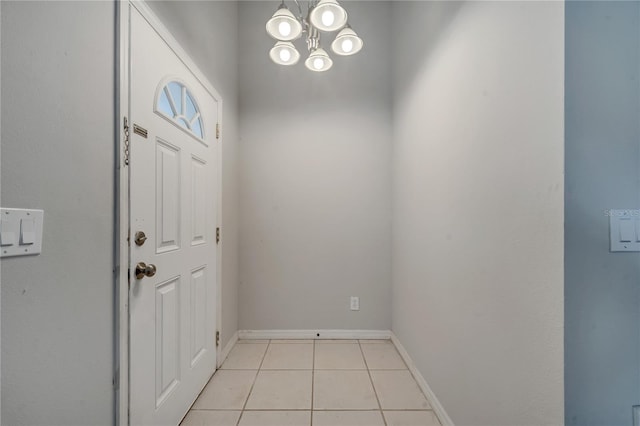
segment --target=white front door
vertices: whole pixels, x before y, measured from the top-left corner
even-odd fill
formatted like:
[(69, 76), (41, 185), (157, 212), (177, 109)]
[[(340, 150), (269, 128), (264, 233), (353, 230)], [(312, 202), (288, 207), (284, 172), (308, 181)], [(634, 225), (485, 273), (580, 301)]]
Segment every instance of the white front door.
[[(135, 7), (130, 7), (130, 114), (129, 121), (130, 143), (130, 292), (130, 424), (135, 425), (177, 425), (214, 372), (216, 364), (215, 332), (216, 328), (216, 240), (218, 171), (217, 166), (216, 128), (218, 120), (218, 102)], [(140, 238), (140, 232), (144, 232), (146, 239)]]

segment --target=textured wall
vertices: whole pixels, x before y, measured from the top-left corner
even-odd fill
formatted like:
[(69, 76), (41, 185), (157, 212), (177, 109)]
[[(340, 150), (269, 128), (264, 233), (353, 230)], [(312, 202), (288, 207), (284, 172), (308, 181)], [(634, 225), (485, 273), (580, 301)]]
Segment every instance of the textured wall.
[[(334, 67), (326, 73), (314, 73), (304, 68), (305, 50), (303, 39), (297, 43), (303, 56), (297, 66), (283, 67), (272, 63), (267, 55), (274, 43), (265, 32), (264, 25), (278, 5), (273, 2), (240, 2), (240, 43), (241, 181), (240, 210), (241, 216), (240, 299), (240, 329), (390, 329), (390, 181), (391, 119), (390, 61), (390, 4), (386, 2), (344, 2), (353, 26), (365, 39), (365, 47), (358, 55), (347, 58), (334, 57)], [(360, 296), (361, 311), (349, 311), (349, 296)], [(327, 49), (333, 38), (325, 37), (321, 41)]]
[(114, 136), (114, 45), (115, 11), (113, 2), (2, 2), (2, 82), (2, 164), (2, 207), (45, 209), (43, 250), (40, 256), (2, 259), (2, 422), (8, 425), (103, 425), (114, 422), (113, 379), (113, 330)]
[(394, 57), (393, 244), (393, 329), (456, 425), (534, 425), (563, 423), (563, 156), (564, 6), (562, 2), (394, 2)]
[(604, 211), (614, 208), (640, 208), (640, 130), (638, 118), (640, 114), (640, 6), (639, 2), (573, 1), (566, 3), (566, 124), (565, 285), (566, 351), (565, 355), (566, 425), (632, 425), (632, 405), (640, 403), (640, 253), (609, 253), (609, 221)]

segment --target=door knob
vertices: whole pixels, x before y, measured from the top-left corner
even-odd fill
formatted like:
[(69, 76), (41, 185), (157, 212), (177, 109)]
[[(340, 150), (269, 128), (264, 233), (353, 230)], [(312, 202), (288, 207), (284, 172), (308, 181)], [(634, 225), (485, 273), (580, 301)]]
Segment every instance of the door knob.
[(143, 262), (139, 262), (136, 266), (135, 272), (136, 276), (137, 279), (141, 279), (145, 276), (149, 277), (153, 277), (155, 275), (156, 271), (156, 266), (152, 264), (148, 264), (148, 265)]

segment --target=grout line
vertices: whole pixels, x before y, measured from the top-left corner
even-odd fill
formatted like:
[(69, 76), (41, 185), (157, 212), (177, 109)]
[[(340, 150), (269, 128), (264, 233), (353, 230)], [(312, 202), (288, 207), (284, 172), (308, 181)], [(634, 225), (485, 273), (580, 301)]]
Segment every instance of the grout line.
[(371, 371), (408, 371), (408, 368), (404, 367), (406, 368), (370, 368)]
[[(262, 368), (262, 371), (310, 371), (313, 369), (309, 368)], [(225, 369), (222, 371), (254, 371), (257, 369)], [(402, 371), (400, 370), (395, 370), (398, 371)]]
[[(312, 411), (337, 412), (365, 412), (380, 411), (379, 409), (367, 408), (330, 408), (326, 409), (315, 409)], [(303, 412), (310, 411), (309, 409), (295, 408), (278, 408), (274, 409), (270, 408), (258, 408), (254, 409), (245, 409), (244, 411), (254, 412), (258, 411), (260, 412), (264, 411), (273, 412), (292, 411)], [(238, 412), (242, 409), (236, 408), (237, 409), (230, 408), (226, 409), (208, 408), (200, 408), (196, 409), (192, 409), (189, 411), (204, 411), (227, 412)], [(432, 409), (401, 409), (396, 408), (392, 409), (384, 409), (384, 411), (395, 412), (432, 412), (436, 412)]]
[(237, 408), (236, 409), (230, 408), (228, 408), (222, 409), (214, 408), (201, 408), (197, 409), (193, 409), (189, 411), (203, 411), (230, 412), (238, 412), (242, 410)]
[[(181, 425), (184, 421), (188, 414), (192, 411), (202, 411), (207, 409), (195, 409), (194, 406), (197, 401), (202, 395), (207, 387), (210, 385), (214, 378), (217, 373), (222, 370), (222, 364), (218, 367), (217, 364), (218, 360), (216, 358), (216, 366), (213, 373), (205, 385), (200, 391), (191, 405), (181, 420), (179, 424)], [(236, 346), (237, 340), (227, 354), (227, 358), (230, 353), (232, 349)], [(226, 357), (225, 360), (226, 362)], [(233, 410), (236, 411), (238, 410)]]
[(442, 417), (444, 417), (446, 421), (444, 424), (453, 426), (454, 424), (440, 403), (437, 397), (432, 391), (402, 344), (393, 332), (391, 335), (391, 341), (396, 350), (400, 355), (410, 374), (418, 386), (421, 393), (428, 403), (430, 408), (429, 408), (435, 415), (439, 425), (443, 425)]
[(179, 424), (181, 424), (189, 413), (189, 412), (194, 411), (194, 406), (197, 401), (204, 392), (205, 390), (209, 385), (212, 381), (215, 375), (221, 369), (215, 369), (214, 373), (212, 375), (207, 382), (200, 392), (198, 394), (196, 398), (190, 406), (189, 408), (183, 417)]
[(391, 409), (384, 409), (384, 411), (397, 412), (434, 412), (435, 415), (435, 413), (433, 409), (414, 409), (416, 408), (408, 409), (403, 409), (393, 408)]
[(317, 368), (319, 369), (315, 369), (315, 371), (335, 371), (339, 372), (354, 371), (365, 371), (368, 369), (364, 368)]
[(363, 350), (362, 349), (362, 345), (358, 339), (358, 347), (359, 347), (367, 370), (366, 370), (370, 380), (379, 409), (379, 411), (383, 420), (384, 425), (387, 426), (386, 418), (385, 418), (377, 392), (371, 376), (371, 372), (369, 369), (367, 361)]
[(239, 417), (237, 421), (236, 426), (239, 426), (239, 424), (241, 420), (252, 392), (256, 382), (259, 374), (262, 368), (263, 363), (271, 343), (270, 344), (270, 339), (268, 343), (262, 358), (249, 392), (244, 403)]
[[(365, 368), (262, 368), (263, 371), (313, 371), (311, 370), (320, 371), (363, 371), (367, 370), (366, 366)], [(369, 370), (377, 372), (378, 371), (408, 371), (408, 368), (369, 368)], [(228, 369), (219, 369), (216, 371), (256, 371), (256, 368), (230, 368)]]

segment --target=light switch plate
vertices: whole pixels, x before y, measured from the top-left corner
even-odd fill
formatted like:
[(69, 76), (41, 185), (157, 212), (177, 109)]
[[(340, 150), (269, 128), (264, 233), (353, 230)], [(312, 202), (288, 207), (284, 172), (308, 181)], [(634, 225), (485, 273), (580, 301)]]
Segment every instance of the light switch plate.
[(628, 209), (623, 209), (615, 210), (613, 209), (608, 211), (610, 222), (610, 252), (640, 252), (640, 210)]
[[(6, 257), (32, 255), (41, 254), (42, 244), (43, 218), (44, 216), (44, 210), (0, 208), (0, 219), (2, 224), (0, 227), (0, 241), (2, 241), (0, 248), (0, 257)], [(5, 235), (13, 238), (4, 238), (3, 235)]]

